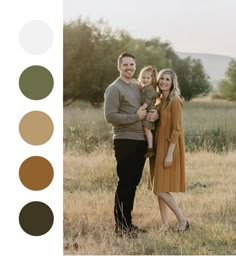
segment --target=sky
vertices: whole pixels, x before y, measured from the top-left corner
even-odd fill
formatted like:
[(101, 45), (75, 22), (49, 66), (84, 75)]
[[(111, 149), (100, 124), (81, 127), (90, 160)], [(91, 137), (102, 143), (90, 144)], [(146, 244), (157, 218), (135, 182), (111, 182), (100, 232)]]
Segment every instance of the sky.
[(218, 54), (236, 58), (236, 0), (64, 0), (64, 22), (70, 22), (79, 18), (89, 18), (90, 22), (95, 22), (102, 18), (114, 30), (125, 30), (134, 38), (150, 39), (155, 37), (159, 37), (161, 41), (165, 41), (170, 42), (175, 51), (180, 52), (201, 53)]

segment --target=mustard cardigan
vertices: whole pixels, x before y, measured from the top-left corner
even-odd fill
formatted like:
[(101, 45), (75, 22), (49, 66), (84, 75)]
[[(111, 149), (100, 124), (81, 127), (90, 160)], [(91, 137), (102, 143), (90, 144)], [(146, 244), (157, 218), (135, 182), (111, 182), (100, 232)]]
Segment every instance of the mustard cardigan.
[[(150, 159), (150, 172), (148, 180), (148, 187), (156, 194), (163, 192), (185, 192), (185, 155), (184, 134), (182, 117), (183, 105), (182, 101), (179, 96), (174, 96), (169, 102), (162, 98), (159, 109), (159, 120), (157, 128), (154, 135), (154, 145), (156, 149), (156, 155)], [(176, 144), (174, 152), (172, 165), (169, 169), (164, 167), (164, 160), (167, 153), (168, 149), (170, 143)]]

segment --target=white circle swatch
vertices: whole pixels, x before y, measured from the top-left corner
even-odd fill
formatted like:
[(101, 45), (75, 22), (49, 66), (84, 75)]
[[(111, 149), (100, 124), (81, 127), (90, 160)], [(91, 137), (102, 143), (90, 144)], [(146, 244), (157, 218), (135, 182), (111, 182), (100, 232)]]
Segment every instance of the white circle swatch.
[(44, 53), (51, 47), (53, 40), (53, 32), (46, 22), (36, 20), (32, 20), (24, 25), (21, 30), (19, 36), (19, 40), (22, 47), (23, 48), (28, 52), (32, 54), (40, 54)]

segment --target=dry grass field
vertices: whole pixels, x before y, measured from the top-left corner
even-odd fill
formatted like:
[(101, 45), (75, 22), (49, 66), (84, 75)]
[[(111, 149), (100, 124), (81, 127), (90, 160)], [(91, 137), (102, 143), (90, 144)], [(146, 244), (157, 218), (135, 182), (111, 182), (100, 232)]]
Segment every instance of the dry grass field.
[[(177, 200), (191, 224), (191, 228), (188, 232), (180, 233), (175, 231), (177, 223), (171, 211), (170, 213), (171, 231), (165, 234), (157, 232), (161, 222), (156, 196), (147, 189), (148, 161), (146, 163), (142, 180), (137, 190), (133, 214), (133, 222), (138, 225), (147, 229), (147, 233), (141, 235), (136, 239), (130, 240), (116, 237), (114, 231), (113, 205), (114, 193), (117, 180), (115, 172), (115, 161), (111, 145), (111, 138), (110, 127), (104, 123), (102, 109), (93, 109), (85, 105), (77, 105), (65, 108), (64, 119), (64, 255), (71, 255), (93, 254), (106, 255), (232, 255), (236, 254), (236, 152), (235, 145), (236, 103), (216, 103), (194, 102), (186, 106), (184, 119), (187, 133), (191, 135), (188, 143), (193, 144), (191, 131), (210, 131), (215, 128), (221, 131), (212, 137), (219, 143), (211, 143), (200, 147), (191, 146), (186, 154), (186, 178), (187, 192), (175, 194)], [(220, 151), (210, 147), (217, 145), (221, 142)], [(222, 133), (225, 137), (223, 145), (221, 139)], [(225, 148), (225, 143), (231, 146)]]

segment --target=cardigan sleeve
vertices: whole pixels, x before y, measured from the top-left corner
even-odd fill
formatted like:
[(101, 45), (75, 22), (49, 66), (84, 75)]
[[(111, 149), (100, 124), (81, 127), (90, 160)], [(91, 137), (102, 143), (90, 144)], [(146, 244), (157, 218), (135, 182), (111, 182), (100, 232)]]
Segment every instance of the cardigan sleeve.
[(172, 100), (171, 105), (172, 103), (171, 108), (172, 128), (171, 135), (169, 139), (169, 142), (173, 144), (177, 144), (178, 138), (182, 130), (182, 103), (181, 99), (177, 96), (175, 96)]

